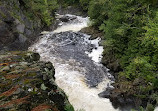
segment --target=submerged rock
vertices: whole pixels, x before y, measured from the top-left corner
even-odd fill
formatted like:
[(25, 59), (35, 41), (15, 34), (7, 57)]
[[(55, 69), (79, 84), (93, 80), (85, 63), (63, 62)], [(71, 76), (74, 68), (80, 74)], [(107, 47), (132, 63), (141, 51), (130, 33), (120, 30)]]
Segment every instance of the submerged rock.
[(54, 78), (55, 71), (53, 66), (50, 62), (46, 62), (38, 61), (40, 57), (37, 53), (27, 52), (22, 52), (19, 51), (15, 52), (7, 52), (0, 55), (0, 110), (3, 111), (11, 110), (24, 111), (43, 111), (47, 110), (52, 111), (66, 111), (70, 110), (66, 107), (69, 106), (73, 109), (73, 108), (68, 101), (67, 97), (63, 91), (56, 85)]
[(110, 98), (111, 92), (113, 89), (113, 87), (107, 87), (106, 90), (98, 94), (99, 97), (106, 98)]
[(77, 18), (76, 16), (65, 16), (67, 15), (60, 17), (59, 20), (63, 22), (68, 22)]

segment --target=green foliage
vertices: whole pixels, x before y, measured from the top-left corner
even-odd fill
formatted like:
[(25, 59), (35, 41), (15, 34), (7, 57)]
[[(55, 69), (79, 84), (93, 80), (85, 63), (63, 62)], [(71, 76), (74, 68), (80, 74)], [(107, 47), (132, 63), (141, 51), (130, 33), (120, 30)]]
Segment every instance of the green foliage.
[[(127, 78), (127, 80), (133, 82), (137, 78), (143, 78), (146, 89), (144, 86), (140, 86), (140, 90), (142, 96), (147, 98), (151, 95), (146, 96), (145, 92), (151, 92), (157, 95), (156, 91), (158, 88), (158, 71), (157, 73), (158, 67), (158, 14), (157, 5), (158, 1), (156, 0), (114, 0), (91, 0), (89, 4), (88, 13), (92, 21), (93, 21), (93, 25), (97, 27), (104, 32), (106, 41), (104, 45), (104, 56), (108, 57), (113, 60), (118, 60), (124, 72), (120, 72), (120, 76), (123, 76)], [(158, 96), (153, 96), (153, 98)]]
[(148, 104), (146, 110), (147, 111), (154, 111), (154, 108), (152, 104)]
[(27, 11), (25, 12), (28, 16), (29, 17), (31, 18), (29, 19), (34, 19), (38, 18), (42, 20), (42, 22), (46, 24), (48, 27), (51, 24), (53, 19), (54, 13), (58, 6), (57, 4), (57, 0), (21, 0), (22, 6)]
[(74, 109), (72, 105), (67, 103), (65, 107), (65, 110), (68, 111), (74, 111)]
[(132, 61), (130, 63), (125, 69), (126, 74), (125, 75), (127, 78), (132, 80), (139, 77), (145, 77), (143, 78), (149, 81), (153, 79), (154, 79), (154, 71), (153, 73), (154, 69), (154, 66), (149, 63), (149, 61), (148, 57), (137, 57)]
[(74, 5), (79, 4), (79, 0), (58, 0), (58, 4), (60, 4), (65, 7), (69, 6), (70, 5)]
[[(142, 79), (144, 83), (139, 84), (138, 93), (137, 97), (144, 98), (150, 98), (149, 101), (151, 100), (157, 101), (158, 80), (158, 71), (157, 73), (158, 67), (158, 13), (157, 6), (158, 0), (68, 0), (68, 2), (77, 3), (82, 6), (83, 9), (88, 11), (88, 14), (93, 24), (93, 26), (104, 32), (104, 36), (106, 40), (104, 44), (104, 57), (106, 58), (105, 62), (110, 61), (114, 62), (118, 60), (120, 65), (123, 70), (118, 76), (126, 78), (127, 82), (133, 82), (136, 80)], [(150, 103), (145, 110), (152, 110)], [(143, 107), (141, 110), (144, 111)]]
[(97, 0), (91, 0), (89, 4), (88, 13), (89, 16), (92, 20), (94, 24), (92, 25), (99, 26), (102, 24), (103, 24), (104, 21), (107, 20), (107, 16), (108, 10), (109, 7), (107, 5), (109, 1), (107, 0), (101, 0), (95, 1)]
[(141, 46), (144, 49), (141, 51), (141, 55), (148, 56), (150, 64), (154, 67), (153, 71), (156, 73), (152, 75), (152, 73), (149, 73), (148, 75), (153, 77), (152, 81), (150, 82), (153, 82), (154, 86), (154, 88), (158, 89), (158, 79), (157, 81), (158, 73), (156, 72), (158, 69), (158, 48), (157, 50), (158, 44), (158, 11), (156, 11), (156, 14), (154, 18), (149, 19), (149, 21), (147, 25), (147, 26), (144, 27), (145, 31), (146, 29), (146, 33), (144, 33), (144, 35)]
[(83, 10), (88, 10), (89, 2), (92, 0), (79, 0), (80, 5), (82, 6)]
[(156, 105), (158, 105), (158, 92), (154, 93), (150, 96), (150, 98), (151, 100), (156, 102)]

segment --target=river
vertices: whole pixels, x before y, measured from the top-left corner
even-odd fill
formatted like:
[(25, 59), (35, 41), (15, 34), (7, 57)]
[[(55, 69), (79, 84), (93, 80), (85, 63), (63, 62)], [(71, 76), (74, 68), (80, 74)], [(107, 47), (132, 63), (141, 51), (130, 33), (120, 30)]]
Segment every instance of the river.
[(79, 32), (82, 28), (87, 27), (89, 24), (89, 18), (87, 17), (82, 17), (68, 14), (66, 15), (58, 15), (57, 19), (58, 18), (65, 16), (69, 17), (71, 19), (70, 20), (66, 22), (61, 22), (61, 20), (57, 29), (49, 32), (42, 32), (43, 35), (40, 38), (36, 43), (29, 48), (30, 51), (38, 52), (40, 54), (42, 62), (43, 61), (51, 61), (53, 64), (55, 68), (55, 72), (56, 82), (60, 88), (62, 88), (68, 96), (70, 103), (74, 106), (75, 110), (76, 111), (82, 110), (85, 111), (117, 111), (120, 109), (115, 109), (112, 105), (109, 99), (103, 98), (99, 98), (98, 95), (101, 92), (105, 90), (108, 85), (109, 87), (112, 82), (114, 82), (109, 78), (113, 78), (109, 72), (108, 73), (108, 69), (101, 64), (100, 63), (102, 57), (103, 47), (99, 45), (100, 38), (98, 37), (97, 39), (93, 40), (89, 40), (90, 35), (87, 35)]

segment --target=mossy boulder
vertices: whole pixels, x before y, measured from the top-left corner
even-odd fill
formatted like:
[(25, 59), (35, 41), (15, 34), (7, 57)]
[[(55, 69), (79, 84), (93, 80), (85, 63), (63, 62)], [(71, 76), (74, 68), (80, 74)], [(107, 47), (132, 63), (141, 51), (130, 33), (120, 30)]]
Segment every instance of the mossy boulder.
[(50, 62), (45, 62), (39, 61), (40, 57), (38, 53), (29, 52), (25, 51), (15, 51), (13, 52), (9, 52), (1, 53), (0, 58), (0, 110), (3, 111), (8, 111), (12, 110), (17, 111), (43, 111), (47, 110), (52, 111), (66, 111), (67, 109), (66, 110), (67, 105), (71, 106), (64, 92), (59, 88), (55, 82), (55, 76), (54, 78), (55, 70), (53, 66)]

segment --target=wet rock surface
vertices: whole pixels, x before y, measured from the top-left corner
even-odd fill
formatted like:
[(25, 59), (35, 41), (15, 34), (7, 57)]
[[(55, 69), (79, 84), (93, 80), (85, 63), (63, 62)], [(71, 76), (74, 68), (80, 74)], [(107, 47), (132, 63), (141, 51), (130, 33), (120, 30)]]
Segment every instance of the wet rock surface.
[[(99, 37), (102, 38), (104, 38), (103, 32), (100, 31), (91, 26), (89, 27), (88, 27), (81, 29), (81, 31), (79, 32), (85, 33), (92, 36), (91, 37), (90, 39), (95, 39)], [(103, 41), (102, 40), (102, 42), (103, 42)]]
[[(98, 96), (102, 98), (109, 98), (115, 108), (119, 108), (122, 111), (129, 111), (130, 109), (134, 109), (141, 105), (143, 105), (142, 106), (146, 104), (145, 102), (143, 103), (142, 101), (146, 101), (147, 100), (142, 100), (138, 97), (134, 96), (135, 94), (139, 95), (139, 86), (141, 83), (143, 87), (144, 84), (142, 79), (136, 79), (136, 80), (132, 82), (127, 82), (129, 81), (124, 78), (119, 78), (118, 75), (119, 72), (123, 70), (121, 68), (119, 62), (119, 61), (115, 59), (114, 55), (106, 52), (106, 47), (104, 42), (106, 42), (105, 38), (104, 38), (102, 33), (101, 33), (96, 29), (93, 27), (85, 27), (87, 28), (83, 28), (80, 32), (85, 33), (91, 35), (90, 39), (96, 39), (97, 37), (101, 37), (103, 40), (99, 44), (104, 46), (104, 51), (102, 61), (101, 61), (103, 65), (110, 69), (111, 73), (115, 78), (116, 79), (115, 83), (112, 84), (113, 87), (107, 87), (104, 91), (99, 93)], [(109, 56), (110, 55), (112, 56)], [(121, 81), (118, 81), (119, 80)]]
[[(110, 88), (112, 87), (107, 87), (106, 90), (98, 94), (99, 97), (105, 98), (109, 98), (115, 108), (118, 108), (122, 110), (120, 111), (129, 111), (130, 109), (134, 109), (138, 110), (140, 106), (145, 107), (146, 107), (147, 103), (148, 100), (144, 97), (146, 96), (142, 96), (143, 92), (140, 89), (140, 85), (145, 89), (147, 87), (145, 81), (141, 78), (137, 78), (133, 81), (129, 81), (126, 79), (122, 77), (123, 78), (119, 78), (116, 82), (111, 85), (114, 87)], [(148, 91), (147, 94), (149, 93)]]
[(55, 74), (55, 70), (53, 66), (50, 62), (45, 62), (39, 61), (40, 57), (38, 53), (13, 51), (15, 52), (9, 52), (1, 53), (0, 58), (0, 111), (43, 111), (47, 110), (52, 111), (65, 111), (72, 106), (69, 103), (65, 94), (56, 84), (54, 74)]
[(67, 16), (63, 16), (58, 19), (63, 22), (67, 22), (73, 20), (77, 18), (76, 16), (72, 17), (74, 16), (71, 17)]
[(119, 61), (115, 59), (114, 55), (111, 53), (112, 54), (108, 54), (111, 52), (106, 51), (106, 47), (105, 43), (106, 45), (106, 40), (104, 36), (103, 32), (99, 31), (99, 30), (92, 26), (89, 26), (91, 27), (87, 27), (80, 30), (82, 31), (79, 32), (85, 33), (92, 36), (89, 38), (92, 39), (92, 40), (97, 38), (100, 37), (102, 39), (99, 44), (102, 46), (104, 46), (104, 49), (102, 61), (101, 61), (103, 65), (110, 69), (110, 70), (114, 72), (115, 79), (116, 77), (117, 79), (117, 74), (115, 74), (122, 70), (120, 66)]
[(111, 87), (107, 87), (106, 90), (98, 94), (99, 97), (106, 98), (110, 98), (111, 92), (114, 88)]
[[(48, 37), (42, 37), (42, 38), (36, 46), (34, 46), (33, 50), (37, 52), (38, 52), (39, 49), (38, 49), (40, 46), (41, 52), (38, 53), (46, 53), (46, 56), (50, 56), (47, 58), (49, 58), (52, 56), (58, 58), (62, 58), (62, 60), (67, 61), (69, 61), (72, 66), (75, 67), (75, 70), (80, 70), (80, 73), (82, 70), (82, 73), (85, 77), (86, 82), (89, 87), (96, 87), (99, 83), (103, 81), (103, 79), (107, 77), (107, 69), (101, 65), (94, 62), (91, 59), (85, 52), (91, 52), (95, 45), (91, 44), (88, 40), (88, 36), (84, 34), (79, 32), (75, 32), (67, 31), (68, 32), (53, 33), (49, 35), (46, 36)], [(73, 68), (72, 70), (74, 70)]]

